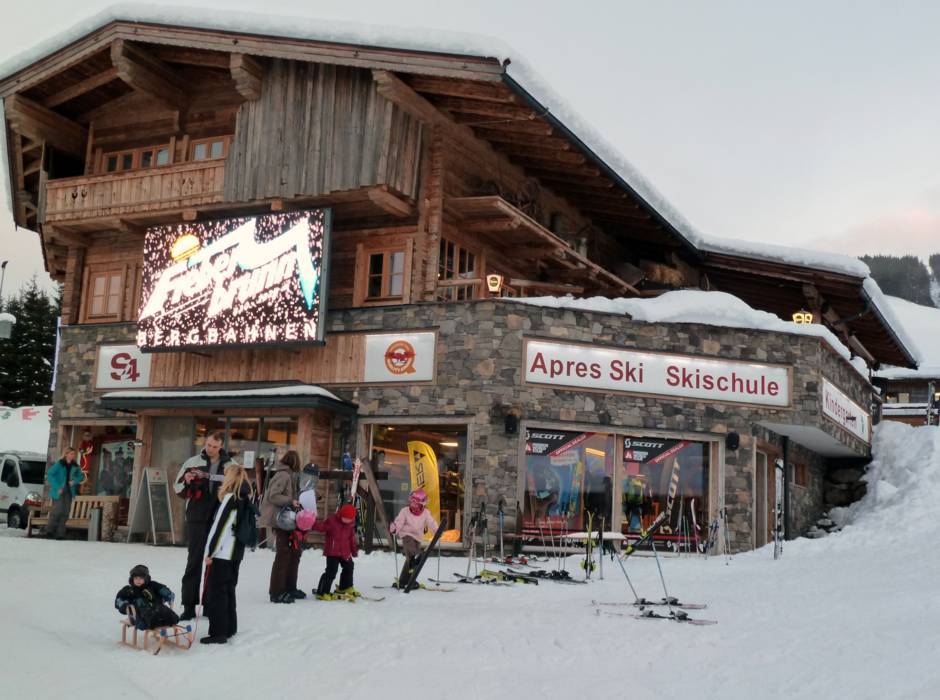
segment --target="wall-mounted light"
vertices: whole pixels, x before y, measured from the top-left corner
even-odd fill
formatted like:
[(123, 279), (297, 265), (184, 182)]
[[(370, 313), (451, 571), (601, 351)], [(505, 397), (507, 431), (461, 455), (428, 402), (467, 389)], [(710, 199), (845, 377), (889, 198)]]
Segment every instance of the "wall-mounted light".
[(459, 443), (458, 442), (450, 441), (443, 441), (438, 443), (440, 446), (445, 447), (459, 447)]
[(726, 448), (732, 451), (737, 450), (740, 444), (740, 435), (736, 432), (728, 432), (725, 439)]
[(16, 319), (14, 315), (9, 313), (4, 312), (0, 314), (0, 339), (9, 339), (11, 336), (13, 327), (16, 323)]
[(792, 314), (792, 319), (794, 323), (801, 324), (811, 324), (815, 322), (815, 317), (812, 311), (800, 310)]
[(600, 424), (605, 425), (610, 425), (612, 419), (610, 413), (606, 410), (601, 410), (598, 414), (598, 420)]
[(491, 293), (500, 293), (503, 283), (503, 276), (498, 274), (488, 274), (486, 277), (487, 290)]

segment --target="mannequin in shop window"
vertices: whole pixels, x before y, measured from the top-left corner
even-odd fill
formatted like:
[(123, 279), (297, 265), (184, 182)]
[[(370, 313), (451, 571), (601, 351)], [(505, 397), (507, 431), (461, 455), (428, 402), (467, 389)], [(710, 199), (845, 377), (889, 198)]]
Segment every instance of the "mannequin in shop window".
[(544, 519), (549, 516), (551, 508), (558, 502), (560, 487), (560, 481), (554, 469), (549, 464), (538, 464), (533, 470), (535, 513), (536, 519)]

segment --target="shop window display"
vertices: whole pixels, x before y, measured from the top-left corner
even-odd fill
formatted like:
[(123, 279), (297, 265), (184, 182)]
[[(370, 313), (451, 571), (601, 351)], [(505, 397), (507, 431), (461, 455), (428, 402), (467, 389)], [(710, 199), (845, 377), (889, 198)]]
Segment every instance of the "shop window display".
[(524, 514), (524, 525), (554, 532), (564, 532), (584, 529), (587, 525), (587, 513), (593, 513), (594, 519), (603, 519), (609, 525), (612, 515), (612, 489), (615, 459), (614, 437), (606, 434), (533, 428), (526, 430), (526, 480)]
[[(372, 429), (372, 466), (378, 476), (378, 484), (387, 517), (391, 520), (408, 504), (408, 497), (412, 487), (412, 460), (419, 468), (429, 464), (436, 465), (440, 521), (447, 522), (447, 529), (441, 540), (445, 542), (460, 542), (463, 523), (467, 444), (467, 429), (463, 426), (422, 425), (418, 426), (396, 425), (374, 425)], [(430, 501), (433, 502), (433, 494), (429, 490)]]
[(666, 522), (655, 537), (655, 541), (668, 541), (677, 549), (693, 552), (697, 543), (701, 544), (707, 536), (709, 443), (656, 437), (622, 437), (623, 455), (623, 476), (621, 483), (622, 530), (623, 534), (640, 533), (664, 510), (670, 514)]

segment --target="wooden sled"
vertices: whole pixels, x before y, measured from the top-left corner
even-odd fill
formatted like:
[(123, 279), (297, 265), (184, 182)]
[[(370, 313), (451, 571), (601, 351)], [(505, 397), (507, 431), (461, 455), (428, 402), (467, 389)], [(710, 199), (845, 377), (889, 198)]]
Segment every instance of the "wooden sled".
[[(194, 630), (192, 624), (180, 624), (139, 631), (132, 619), (137, 615), (133, 606), (129, 606), (127, 617), (121, 620), (121, 643), (139, 650), (139, 636), (142, 636), (143, 649), (149, 651), (153, 642), (153, 654), (157, 655), (166, 643), (181, 649), (189, 649), (194, 643)], [(132, 632), (128, 642), (128, 630)]]

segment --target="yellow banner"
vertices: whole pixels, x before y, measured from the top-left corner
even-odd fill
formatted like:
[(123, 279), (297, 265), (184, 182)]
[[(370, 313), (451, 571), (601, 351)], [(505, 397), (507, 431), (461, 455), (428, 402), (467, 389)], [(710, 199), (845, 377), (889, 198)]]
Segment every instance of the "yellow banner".
[[(439, 478), (436, 455), (433, 450), (428, 444), (418, 441), (408, 441), (407, 446), (409, 455), (411, 482), (412, 491), (420, 488), (424, 489), (428, 497), (427, 507), (436, 521), (440, 522), (440, 499)], [(434, 534), (429, 532), (425, 535), (425, 539), (431, 539)]]

